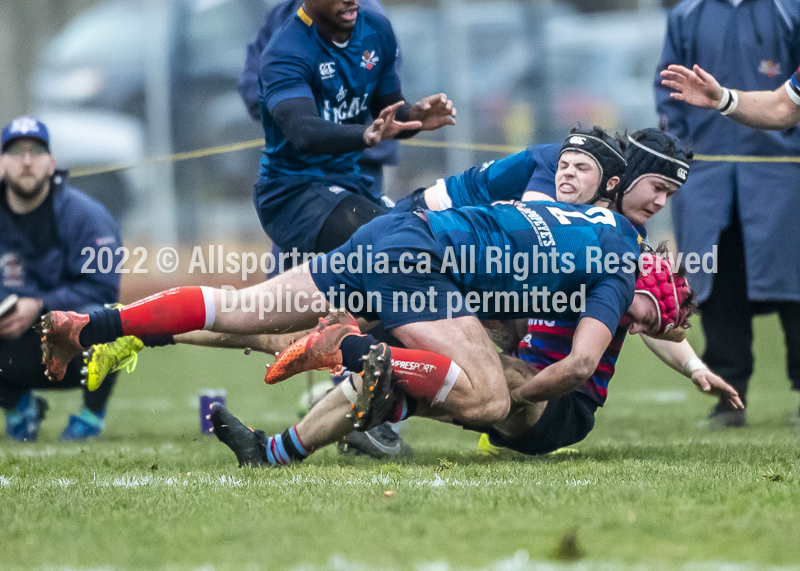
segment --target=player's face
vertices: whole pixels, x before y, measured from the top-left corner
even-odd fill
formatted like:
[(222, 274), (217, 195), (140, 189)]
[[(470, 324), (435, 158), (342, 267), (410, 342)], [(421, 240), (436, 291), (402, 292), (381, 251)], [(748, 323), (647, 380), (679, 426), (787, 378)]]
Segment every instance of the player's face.
[(354, 28), (358, 14), (360, 1), (358, 0), (305, 0), (305, 4), (306, 10), (313, 19), (322, 20), (329, 26), (336, 31), (343, 32), (350, 32)]
[(4, 177), (9, 191), (22, 199), (29, 200), (35, 198), (46, 188), (50, 178), (54, 174), (56, 162), (42, 143), (34, 139), (18, 139), (10, 144), (0, 159), (0, 173), (4, 173)]
[(624, 316), (621, 325), (626, 328), (629, 334), (633, 335), (642, 333), (653, 336), (657, 334), (658, 322), (658, 309), (654, 301), (646, 295), (640, 293), (636, 293), (632, 304)]
[(664, 207), (667, 201), (678, 189), (678, 185), (655, 175), (641, 177), (625, 194), (623, 198), (622, 209), (625, 215), (632, 223), (642, 225)]
[(561, 202), (574, 203), (584, 203), (593, 198), (600, 183), (600, 170), (594, 160), (586, 154), (573, 151), (566, 151), (560, 156), (555, 177), (556, 193), (556, 199)]

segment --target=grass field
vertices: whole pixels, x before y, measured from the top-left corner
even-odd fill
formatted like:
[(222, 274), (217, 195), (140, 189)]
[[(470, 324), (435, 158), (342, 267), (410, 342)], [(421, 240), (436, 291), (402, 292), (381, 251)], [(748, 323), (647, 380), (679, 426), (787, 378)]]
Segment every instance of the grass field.
[[(233, 351), (182, 348), (159, 349), (144, 353), (136, 373), (122, 376), (111, 404), (103, 442), (62, 446), (56, 439), (69, 414), (79, 408), (79, 393), (48, 394), (51, 410), (37, 445), (0, 444), (0, 568), (239, 569), (416, 569), (434, 571), (487, 568), (502, 571), (537, 569), (717, 569), (800, 568), (800, 429), (788, 426), (800, 400), (786, 379), (782, 334), (776, 317), (757, 320), (757, 370), (750, 393), (749, 428), (713, 432), (703, 422), (713, 401), (697, 392), (688, 380), (665, 369), (636, 338), (626, 343), (607, 406), (598, 413), (597, 426), (575, 454), (533, 458), (509, 455), (491, 459), (476, 454), (476, 434), (414, 418), (401, 432), (417, 453), (406, 463), (388, 463), (339, 455), (335, 449), (325, 449), (303, 464), (286, 469), (237, 469), (232, 453), (213, 438), (198, 436), (198, 388), (227, 388), (229, 408), (250, 425), (277, 433), (295, 421), (298, 397), (305, 387), (305, 378), (270, 387), (262, 384), (264, 356)], [(700, 344), (699, 327), (690, 336)]]

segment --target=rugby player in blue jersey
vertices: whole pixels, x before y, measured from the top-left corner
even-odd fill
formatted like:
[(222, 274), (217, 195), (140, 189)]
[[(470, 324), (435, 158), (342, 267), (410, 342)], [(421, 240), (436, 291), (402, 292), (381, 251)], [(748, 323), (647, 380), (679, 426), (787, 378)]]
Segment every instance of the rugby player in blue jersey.
[[(428, 131), (455, 124), (456, 110), (444, 94), (431, 96), (412, 106), (404, 100), (396, 71), (397, 43), (389, 21), (377, 12), (362, 10), (355, 0), (306, 0), (303, 7), (272, 35), (261, 57), (259, 77), (259, 104), (266, 140), (259, 181), (255, 189), (255, 202), (261, 224), (268, 235), (283, 251), (326, 252), (340, 245), (367, 221), (388, 211), (385, 207), (375, 202), (367, 180), (360, 176), (357, 161), (365, 149), (385, 140), (410, 137), (420, 130)], [(366, 126), (371, 114), (375, 121)]]
[[(238, 295), (286, 296), (292, 307), (260, 317), (232, 303), (232, 292), (197, 288), (177, 288), (123, 308), (89, 316), (61, 313), (49, 315), (44, 322), (45, 360), (49, 374), (58, 379), (64, 360), (94, 342), (106, 342), (122, 335), (176, 334), (201, 328), (242, 334), (299, 330), (326, 314), (330, 306), (322, 293), (332, 287), (345, 293), (343, 303), (358, 316), (381, 319), (409, 349), (426, 354), (440, 366), (434, 385), (417, 378), (414, 396), (418, 413), (448, 417), (464, 425), (481, 426), (507, 419), (511, 401), (500, 361), (479, 320), (524, 316), (579, 320), (570, 356), (538, 375), (538, 383), (557, 394), (593, 373), (620, 320), (625, 316), (632, 332), (662, 333), (668, 326), (679, 332), (684, 325), (688, 289), (680, 286), (681, 298), (675, 293), (675, 319), (668, 324), (645, 294), (634, 295), (634, 273), (592, 267), (586, 258), (589, 247), (596, 247), (600, 256), (636, 263), (640, 238), (627, 220), (600, 207), (533, 202), (428, 212), (399, 214), (366, 225), (341, 249)], [(396, 419), (411, 413), (406, 397), (394, 399), (393, 387), (379, 380), (390, 378), (387, 367), (391, 359), (385, 344), (374, 345), (345, 313), (324, 320), (309, 338), (317, 340), (286, 368), (279, 360), (266, 376), (269, 383), (292, 375), (295, 364), (330, 367), (341, 364), (356, 372), (364, 368), (361, 358), (366, 357), (372, 373), (364, 377), (371, 390), (362, 390), (357, 425), (366, 430), (387, 416)], [(491, 247), (506, 247), (531, 261), (535, 246), (546, 249), (567, 264), (547, 273), (533, 274), (522, 280), (487, 267), (481, 257)], [(338, 253), (346, 257), (360, 246), (372, 246), (374, 263), (363, 273), (338, 273), (327, 264)], [(521, 296), (545, 287), (561, 296), (560, 306), (556, 301), (507, 306), (487, 305), (486, 298), (503, 291)], [(474, 270), (465, 273), (441, 272), (447, 264), (447, 251), (453, 252), (458, 264), (461, 247), (474, 246), (478, 256)], [(296, 458), (306, 450), (294, 427), (281, 438), (270, 440), (274, 454)], [(422, 299), (422, 306), (401, 312), (390, 306), (394, 291), (409, 294), (434, 291), (441, 301)], [(358, 307), (358, 296), (376, 292), (388, 301), (382, 308)], [(403, 258), (413, 252), (428, 258), (427, 268), (403, 266)], [(564, 300), (583, 292), (583, 306), (565, 306)], [(472, 293), (485, 300), (480, 307), (467, 307)], [(388, 265), (379, 269), (382, 254)]]
[[(575, 322), (532, 320), (521, 342), (518, 337), (501, 336), (509, 349), (522, 359), (501, 355), (507, 387), (513, 397), (509, 416), (484, 428), (495, 444), (528, 454), (546, 453), (582, 440), (593, 427), (595, 410), (605, 402), (607, 385), (626, 334), (644, 332), (641, 327), (624, 321), (617, 327), (613, 338), (592, 375), (581, 384), (580, 379), (562, 394), (557, 394), (544, 377), (534, 377), (535, 372), (566, 359), (572, 350)], [(220, 409), (212, 414), (219, 438), (233, 449), (241, 463), (282, 465), (333, 441), (349, 432), (352, 424), (342, 418), (351, 406), (357, 405), (359, 396), (353, 385), (343, 384), (341, 389), (326, 396), (298, 426), (285, 433), (268, 438), (262, 433), (250, 433), (228, 412)], [(613, 187), (620, 179), (614, 176), (613, 153), (608, 153), (608, 146), (614, 143), (596, 129), (581, 142), (570, 137), (556, 158), (560, 158), (558, 181), (570, 180), (571, 190), (558, 183), (566, 199), (595, 200), (598, 184)], [(679, 179), (671, 182), (677, 188), (683, 178), (677, 176), (676, 169), (684, 167), (681, 147), (664, 145), (672, 139), (654, 129), (647, 138), (641, 133), (635, 134), (638, 152), (629, 152), (634, 176), (626, 179), (637, 184), (648, 176)], [(735, 391), (720, 378), (703, 366), (687, 343), (676, 343), (643, 336), (647, 344), (669, 365), (688, 376), (706, 393), (726, 395), (737, 408), (742, 406)], [(423, 367), (450, 373), (447, 361), (440, 361), (436, 356), (420, 359), (412, 352), (394, 348), (392, 352), (392, 375), (401, 379), (398, 384), (406, 390), (420, 381), (408, 377), (422, 377)], [(637, 283), (637, 292), (652, 299), (665, 299), (663, 285), (670, 294), (669, 282), (674, 279), (666, 262), (661, 272), (652, 272)], [(682, 320), (678, 302), (668, 311), (656, 301), (655, 305), (662, 314), (657, 333)], [(378, 363), (367, 361), (365, 374), (371, 382)], [(681, 164), (668, 160), (669, 156), (677, 158)], [(501, 179), (508, 185), (512, 181), (506, 176)], [(294, 439), (300, 446), (284, 443)], [(589, 168), (581, 159), (590, 158)], [(594, 145), (586, 146), (586, 139), (594, 141)], [(574, 170), (571, 176), (560, 171)]]

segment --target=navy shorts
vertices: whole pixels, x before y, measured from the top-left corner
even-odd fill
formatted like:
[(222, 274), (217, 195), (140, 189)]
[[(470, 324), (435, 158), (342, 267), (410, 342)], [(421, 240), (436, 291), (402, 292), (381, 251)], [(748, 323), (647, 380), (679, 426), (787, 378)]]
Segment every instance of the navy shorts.
[(254, 188), (254, 202), (261, 226), (273, 242), (285, 252), (289, 252), (294, 248), (303, 253), (314, 253), (319, 232), (332, 210), (345, 198), (351, 194), (363, 196), (372, 201), (376, 200), (370, 191), (368, 182), (365, 178), (340, 175), (321, 179), (316, 177), (296, 176), (287, 176), (276, 178), (262, 177)]
[(583, 440), (593, 428), (595, 423), (594, 414), (598, 406), (590, 397), (578, 391), (573, 391), (560, 397), (549, 400), (542, 415), (535, 425), (527, 430), (525, 434), (511, 438), (491, 428), (483, 431), (488, 434), (493, 445), (510, 449), (524, 454), (533, 455), (547, 454), (560, 448), (572, 445)]
[[(463, 293), (447, 271), (442, 271), (444, 251), (434, 239), (427, 223), (411, 211), (378, 217), (362, 227), (342, 247), (311, 261), (311, 276), (319, 290), (325, 293), (332, 305), (345, 308), (354, 315), (369, 320), (381, 319), (386, 329), (392, 329), (408, 323), (439, 320), (475, 314), (464, 308)], [(355, 265), (358, 260), (362, 261), (360, 267)], [(353, 264), (346, 264), (347, 260), (354, 260)]]

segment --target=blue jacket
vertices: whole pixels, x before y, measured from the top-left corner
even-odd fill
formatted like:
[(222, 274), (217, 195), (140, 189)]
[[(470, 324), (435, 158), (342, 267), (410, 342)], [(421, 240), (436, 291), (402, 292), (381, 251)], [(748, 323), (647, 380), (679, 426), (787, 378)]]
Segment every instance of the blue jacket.
[[(239, 77), (237, 86), (241, 97), (245, 104), (251, 117), (260, 122), (258, 77), (260, 69), (260, 58), (263, 51), (275, 31), (293, 15), (303, 5), (303, 0), (286, 0), (275, 6), (267, 13), (265, 21), (255, 40), (247, 46), (247, 54), (244, 68)], [(373, 162), (388, 165), (397, 165), (399, 150), (399, 141), (384, 141), (376, 146), (364, 150), (361, 161)], [(385, 10), (378, 0), (362, 0), (360, 6), (361, 10), (372, 10), (386, 16)]]
[[(32, 243), (25, 238), (17, 228), (11, 214), (4, 208), (0, 208), (0, 299), (14, 293), (21, 297), (31, 297), (43, 299), (46, 310), (78, 310), (88, 306), (117, 302), (119, 297), (120, 275), (116, 270), (122, 258), (116, 251), (123, 245), (118, 225), (109, 212), (101, 204), (65, 182), (65, 173), (57, 172), (50, 183), (59, 245), (46, 252), (37, 251)], [(84, 252), (85, 247), (94, 251), (94, 257)], [(0, 180), (0, 192), (5, 193), (5, 184)], [(107, 250), (100, 253), (102, 247), (109, 247), (111, 256)]]
[[(722, 85), (744, 91), (773, 90), (781, 86), (800, 62), (800, 0), (743, 0), (739, 6), (733, 6), (729, 0), (684, 0), (669, 13), (666, 38), (655, 81), (658, 113), (667, 119), (669, 131), (692, 146), (697, 155), (795, 156), (800, 154), (800, 129), (796, 127), (780, 132), (759, 130), (741, 125), (713, 110), (695, 107), (669, 98), (669, 90), (661, 85), (658, 73), (672, 62), (689, 67), (698, 64), (717, 78)], [(748, 293), (750, 300), (800, 300), (800, 259), (796, 255), (800, 242), (800, 187), (800, 165), (783, 163), (747, 163), (695, 161), (687, 182), (672, 200), (673, 218), (679, 249), (686, 254), (693, 252), (703, 255), (712, 251), (722, 230), (730, 224), (733, 208), (737, 206), (745, 241)], [(701, 272), (688, 277), (700, 301), (707, 299), (712, 287), (712, 274)]]

